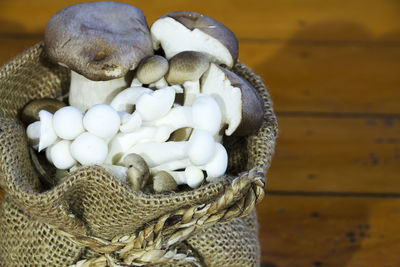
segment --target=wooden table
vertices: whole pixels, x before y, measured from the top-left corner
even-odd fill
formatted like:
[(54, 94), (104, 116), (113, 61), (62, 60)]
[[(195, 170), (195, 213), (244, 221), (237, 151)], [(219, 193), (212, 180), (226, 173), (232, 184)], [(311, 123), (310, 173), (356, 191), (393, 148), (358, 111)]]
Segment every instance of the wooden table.
[[(176, 0), (172, 1), (148, 0), (135, 2), (144, 11), (150, 23), (166, 12), (176, 10), (190, 10), (204, 13), (221, 21), (235, 32), (240, 42), (240, 60), (251, 67), (263, 77), (273, 97), (280, 127), (280, 136), (272, 166), (268, 176), (268, 195), (258, 208), (260, 224), (260, 237), (262, 248), (262, 267), (299, 266), (400, 266), (400, 174), (400, 2), (392, 0), (328, 0), (324, 1), (312, 0), (250, 0), (190, 1)], [(54, 12), (75, 1), (25, 0), (1, 0), (0, 5), (0, 66), (42, 38), (45, 24)]]

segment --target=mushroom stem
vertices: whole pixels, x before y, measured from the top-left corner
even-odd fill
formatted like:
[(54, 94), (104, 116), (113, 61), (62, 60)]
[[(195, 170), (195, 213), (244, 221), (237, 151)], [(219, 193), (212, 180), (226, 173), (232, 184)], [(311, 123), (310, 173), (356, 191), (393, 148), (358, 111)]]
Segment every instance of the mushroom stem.
[(204, 178), (204, 174), (203, 174), (202, 170), (197, 167), (193, 166), (189, 166), (187, 167), (186, 167), (185, 171), (173, 172), (169, 172), (169, 173), (174, 179), (178, 185), (182, 184), (186, 184), (192, 188), (197, 188), (202, 182)]
[(195, 100), (196, 98), (200, 93), (200, 85), (199, 80), (195, 81), (187, 81), (183, 83), (184, 91), (184, 96), (185, 94), (184, 101), (184, 106), (191, 106)]
[(128, 85), (124, 77), (114, 79), (106, 81), (95, 81), (88, 79), (81, 75), (71, 70), (71, 79), (69, 95), (69, 104), (76, 107), (81, 111), (84, 112), (92, 106), (96, 104), (109, 104), (111, 101), (122, 89), (127, 87)]

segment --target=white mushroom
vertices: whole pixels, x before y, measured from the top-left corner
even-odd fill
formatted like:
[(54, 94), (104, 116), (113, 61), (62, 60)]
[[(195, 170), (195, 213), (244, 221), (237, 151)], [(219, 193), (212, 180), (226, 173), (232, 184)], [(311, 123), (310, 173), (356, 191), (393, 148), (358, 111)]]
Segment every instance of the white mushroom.
[(56, 133), (60, 138), (68, 140), (72, 140), (84, 132), (83, 121), (83, 115), (80, 110), (73, 106), (67, 106), (58, 110), (54, 113), (53, 120), (53, 126)]
[(208, 131), (212, 136), (217, 135), (220, 129), (221, 123), (221, 112), (217, 103), (211, 96), (203, 94), (199, 94), (196, 98), (194, 102), (191, 107), (184, 106), (180, 106), (172, 108), (165, 116), (157, 120), (148, 122), (144, 122), (144, 126), (155, 126), (157, 127), (165, 125), (168, 136), (173, 132), (180, 128), (189, 127), (196, 129)]
[(135, 131), (128, 133), (119, 133), (110, 141), (109, 146), (109, 152), (107, 156), (106, 163), (111, 164), (115, 164), (117, 160), (133, 146), (140, 142), (164, 142), (169, 138), (159, 134), (159, 130), (155, 127), (141, 127)]
[(132, 132), (140, 128), (142, 124), (142, 119), (139, 113), (137, 112), (132, 113), (134, 114), (128, 114), (127, 112), (127, 116), (124, 116), (121, 121), (120, 131), (124, 133)]
[(76, 138), (71, 145), (71, 154), (80, 164), (84, 166), (88, 166), (98, 164), (98, 165), (102, 164), (105, 160), (107, 156), (108, 149), (107, 144), (104, 140), (86, 131)]
[(197, 167), (193, 166), (189, 166), (185, 168), (185, 171), (173, 172), (169, 172), (169, 173), (174, 179), (178, 185), (185, 184), (186, 184), (192, 188), (196, 188), (202, 183), (204, 179), (204, 175), (201, 169)]
[(150, 93), (153, 91), (149, 89), (144, 87), (136, 86), (135, 87), (131, 87), (126, 89), (122, 91), (114, 97), (110, 104), (115, 110), (120, 111), (124, 111), (128, 113), (132, 113), (134, 109), (134, 106), (141, 95), (145, 93)]
[(117, 111), (109, 105), (103, 104), (97, 104), (90, 108), (85, 115), (83, 119), (83, 124), (86, 129), (91, 133), (103, 139), (107, 140), (114, 136), (118, 131), (120, 127), (120, 117)]
[(162, 117), (166, 115), (173, 105), (175, 98), (175, 92), (174, 88), (170, 87), (165, 87), (158, 90), (154, 91), (150, 93), (145, 93), (141, 95), (138, 99), (136, 103), (136, 110), (141, 116), (144, 121), (152, 121)]
[(39, 152), (56, 142), (57, 138), (57, 134), (54, 130), (52, 121), (53, 115), (45, 110), (40, 110), (39, 115), (40, 121), (35, 122), (31, 124), (27, 128), (27, 134), (29, 142), (33, 147), (37, 147)]
[(145, 160), (150, 168), (166, 163), (187, 158), (191, 161), (191, 165), (200, 165), (208, 163), (214, 155), (215, 143), (211, 134), (203, 130), (196, 130), (195, 128), (194, 132), (188, 141), (159, 143), (151, 142), (137, 144), (128, 150), (122, 158), (122, 159), (128, 154), (133, 153), (141, 155)]
[[(216, 180), (220, 177), (225, 174), (227, 167), (228, 161), (228, 157), (227, 152), (223, 145), (219, 143), (215, 143), (214, 153), (209, 161), (205, 164), (200, 166), (195, 166), (198, 168), (205, 171), (207, 174), (207, 181), (211, 182)], [(192, 161), (188, 158), (182, 159), (175, 159), (169, 162), (167, 162), (151, 168), (152, 172), (162, 171), (166, 171), (170, 173), (173, 171), (185, 168), (185, 167), (193, 165)]]
[(76, 164), (76, 160), (73, 157), (70, 150), (71, 142), (72, 141), (66, 140), (61, 140), (53, 145), (49, 148), (50, 152), (50, 157), (51, 161), (57, 169), (60, 169), (65, 170), (70, 168)]

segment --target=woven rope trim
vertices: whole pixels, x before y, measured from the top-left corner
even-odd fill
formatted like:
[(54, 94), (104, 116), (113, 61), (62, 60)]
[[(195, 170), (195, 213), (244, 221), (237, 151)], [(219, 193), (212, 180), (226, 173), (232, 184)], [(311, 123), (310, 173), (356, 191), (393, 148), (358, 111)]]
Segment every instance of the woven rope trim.
[(82, 260), (73, 265), (77, 267), (100, 266), (130, 266), (134, 265), (139, 266), (151, 263), (164, 263), (168, 262), (179, 263), (188, 263), (194, 266), (201, 266), (197, 259), (186, 254), (179, 253), (175, 250), (169, 250), (170, 247), (186, 239), (203, 228), (218, 223), (225, 223), (230, 221), (235, 218), (243, 217), (249, 214), (258, 202), (259, 203), (263, 198), (265, 193), (264, 188), (266, 182), (262, 171), (253, 169), (247, 173), (244, 173), (235, 178), (230, 185), (226, 186), (224, 194), (214, 201), (210, 203), (197, 205), (186, 209), (181, 209), (163, 216), (138, 233), (117, 236), (111, 240), (107, 240), (89, 236), (71, 234), (60, 229), (56, 229), (60, 234), (68, 238), (73, 242), (81, 246), (86, 247), (103, 255), (96, 258)]

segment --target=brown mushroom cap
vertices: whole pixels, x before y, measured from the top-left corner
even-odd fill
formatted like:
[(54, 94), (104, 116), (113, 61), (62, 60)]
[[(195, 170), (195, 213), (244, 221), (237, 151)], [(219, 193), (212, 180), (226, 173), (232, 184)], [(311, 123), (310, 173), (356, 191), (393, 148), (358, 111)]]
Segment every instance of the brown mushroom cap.
[(229, 51), (233, 59), (233, 64), (237, 61), (238, 55), (238, 41), (234, 33), (228, 28), (224, 25), (218, 21), (212, 18), (199, 13), (188, 11), (174, 11), (176, 12), (171, 12), (164, 15), (161, 17), (169, 17), (179, 22), (187, 28), (191, 30), (197, 29), (213, 37), (221, 42)]
[(175, 180), (174, 179), (168, 172), (164, 171), (160, 171), (153, 176), (153, 188), (156, 193), (160, 193), (164, 192), (173, 191), (177, 190), (178, 186)]
[(251, 85), (243, 78), (234, 73), (229, 70), (220, 67), (230, 81), (233, 87), (237, 87), (241, 89), (242, 105), (242, 118), (238, 128), (234, 131), (233, 136), (244, 136), (253, 133), (258, 130), (261, 125), (263, 121), (264, 113), (264, 108), (262, 99), (259, 95), (255, 88)]
[(193, 51), (184, 51), (177, 54), (170, 59), (169, 64), (169, 70), (166, 76), (167, 82), (171, 84), (182, 84), (186, 81), (194, 81), (199, 80), (202, 75), (208, 68), (210, 64), (208, 57), (203, 54), (199, 52)]
[(67, 105), (63, 102), (56, 99), (48, 98), (43, 98), (41, 99), (37, 99), (33, 100), (24, 106), (22, 110), (20, 115), (21, 119), (22, 122), (27, 125), (36, 121), (39, 121), (40, 119), (38, 114), (40, 110), (45, 110), (51, 113), (54, 113), (59, 109)]
[(137, 78), (140, 82), (144, 84), (148, 84), (153, 83), (159, 80), (167, 73), (169, 66), (168, 61), (163, 57), (156, 55), (148, 57), (147, 57), (142, 60), (138, 65), (136, 74)]
[(153, 54), (152, 45), (147, 23), (143, 12), (139, 9), (131, 5), (117, 2), (91, 2), (72, 5), (61, 10), (54, 15), (49, 21), (45, 30), (45, 38), (44, 42), (46, 52), (52, 61), (66, 65), (71, 69), (91, 80), (109, 80), (122, 77), (131, 69), (135, 68), (142, 58)]
[(144, 159), (139, 155), (134, 153), (131, 153), (124, 158), (123, 162), (124, 166), (128, 168), (127, 173), (127, 179), (132, 189), (138, 191), (138, 190), (142, 190), (146, 185), (147, 184), (149, 179), (150, 173), (148, 166)]

